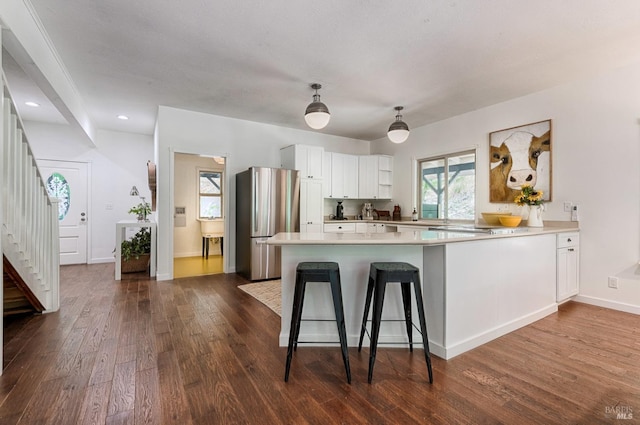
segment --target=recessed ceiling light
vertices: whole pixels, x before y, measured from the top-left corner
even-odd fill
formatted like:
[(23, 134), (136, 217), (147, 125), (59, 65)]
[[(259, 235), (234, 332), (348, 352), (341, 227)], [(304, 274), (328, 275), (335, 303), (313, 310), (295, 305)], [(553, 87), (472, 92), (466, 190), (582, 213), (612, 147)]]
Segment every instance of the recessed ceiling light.
[(28, 101), (24, 103), (26, 104), (25, 105), (32, 107), (38, 107), (41, 105), (37, 103), (32, 101)]
[(124, 115), (118, 115), (117, 118), (121, 120), (128, 120), (129, 118), (128, 116)]

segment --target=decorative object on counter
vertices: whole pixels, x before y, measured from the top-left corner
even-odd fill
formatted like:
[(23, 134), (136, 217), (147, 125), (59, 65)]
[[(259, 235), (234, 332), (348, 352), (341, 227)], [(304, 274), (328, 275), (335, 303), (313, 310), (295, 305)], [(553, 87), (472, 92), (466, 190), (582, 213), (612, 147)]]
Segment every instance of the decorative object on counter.
[(527, 222), (527, 227), (544, 227), (543, 219), (542, 218), (542, 214), (544, 210), (544, 205), (533, 205), (529, 207), (529, 214)]
[(509, 227), (516, 227), (521, 223), (522, 217), (517, 215), (513, 215), (509, 214), (510, 215), (499, 215), (498, 218), (499, 222), (502, 226)]
[(490, 133), (490, 202), (510, 202), (525, 183), (547, 194), (544, 201), (551, 201), (551, 120), (546, 120)]
[(527, 227), (543, 227), (542, 215), (544, 208), (543, 192), (540, 190), (536, 190), (530, 185), (527, 184), (522, 186), (519, 194), (514, 199), (514, 201), (517, 205), (522, 206), (527, 205), (529, 208), (529, 215), (527, 223)]
[(388, 130), (388, 137), (390, 141), (397, 144), (402, 143), (407, 140), (410, 131), (408, 125), (402, 120), (402, 116), (399, 112), (404, 109), (403, 106), (397, 106), (393, 108), (397, 111), (396, 120), (391, 124)]
[(143, 201), (137, 205), (131, 208), (128, 212), (131, 213), (136, 214), (139, 221), (148, 221), (147, 217), (151, 212), (151, 206), (145, 201), (145, 197), (139, 195), (139, 192), (135, 184), (130, 191), (130, 196), (138, 196)]
[(512, 215), (512, 213), (510, 212), (481, 212), (482, 216), (485, 221), (488, 225), (500, 225), (499, 215), (500, 216), (505, 216)]
[(393, 221), (401, 221), (401, 210), (399, 205), (395, 205), (394, 207), (393, 214)]
[(389, 221), (391, 217), (390, 212), (387, 210), (378, 210), (374, 209), (373, 211), (377, 217), (376, 219), (374, 216), (374, 219), (381, 220)]
[(414, 206), (412, 213), (412, 221), (418, 221), (418, 214), (416, 209)]
[(320, 101), (320, 96), (317, 91), (322, 87), (321, 84), (314, 83), (309, 86), (316, 91), (313, 97), (313, 102), (308, 105), (305, 112), (305, 121), (310, 128), (318, 130), (326, 127), (330, 119), (330, 114), (326, 105)]
[(367, 220), (373, 219), (373, 204), (371, 203), (364, 203), (361, 217), (362, 219)]

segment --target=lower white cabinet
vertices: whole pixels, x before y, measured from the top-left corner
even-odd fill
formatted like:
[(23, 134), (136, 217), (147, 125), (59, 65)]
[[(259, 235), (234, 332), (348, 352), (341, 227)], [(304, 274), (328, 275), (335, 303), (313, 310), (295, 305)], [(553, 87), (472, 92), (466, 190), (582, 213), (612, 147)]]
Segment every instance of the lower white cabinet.
[(356, 233), (356, 223), (324, 223), (324, 233)]
[(556, 302), (562, 302), (569, 298), (578, 294), (579, 288), (579, 233), (574, 232), (562, 233), (557, 234), (557, 263), (556, 296)]

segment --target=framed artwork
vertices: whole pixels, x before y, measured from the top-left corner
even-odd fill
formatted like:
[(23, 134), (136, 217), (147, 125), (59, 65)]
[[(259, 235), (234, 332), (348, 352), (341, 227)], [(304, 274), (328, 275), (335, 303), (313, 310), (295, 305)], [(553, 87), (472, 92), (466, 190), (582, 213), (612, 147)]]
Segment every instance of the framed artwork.
[(544, 202), (551, 201), (551, 183), (552, 179), (551, 156), (551, 119), (507, 129), (491, 132), (489, 139), (490, 176), (489, 180), (490, 188), (490, 202), (503, 203), (512, 203), (523, 185), (530, 185), (537, 191), (542, 191)]

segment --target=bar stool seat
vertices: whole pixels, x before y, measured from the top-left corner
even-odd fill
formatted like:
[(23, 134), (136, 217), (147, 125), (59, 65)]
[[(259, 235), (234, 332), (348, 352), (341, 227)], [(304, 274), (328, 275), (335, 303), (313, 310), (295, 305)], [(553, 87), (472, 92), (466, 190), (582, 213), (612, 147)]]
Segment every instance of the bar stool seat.
[(293, 352), (297, 349), (303, 305), (305, 291), (307, 282), (329, 282), (330, 284), (340, 343), (348, 383), (351, 384), (351, 379), (344, 314), (339, 268), (338, 264), (334, 262), (302, 262), (297, 265), (295, 286), (291, 321), (284, 379), (286, 383), (288, 380)]
[(371, 383), (376, 356), (381, 319), (386, 285), (391, 282), (400, 282), (405, 320), (409, 343), (410, 351), (413, 351), (411, 293), (410, 285), (413, 283), (420, 325), (420, 330), (422, 337), (426, 363), (428, 368), (429, 382), (433, 383), (433, 375), (428, 340), (426, 321), (420, 283), (419, 269), (409, 263), (399, 262), (374, 262), (370, 264), (370, 268), (364, 312), (358, 350), (361, 350), (371, 303), (373, 298), (373, 310), (371, 322), (370, 348), (368, 382)]

